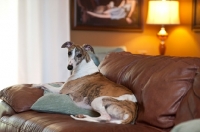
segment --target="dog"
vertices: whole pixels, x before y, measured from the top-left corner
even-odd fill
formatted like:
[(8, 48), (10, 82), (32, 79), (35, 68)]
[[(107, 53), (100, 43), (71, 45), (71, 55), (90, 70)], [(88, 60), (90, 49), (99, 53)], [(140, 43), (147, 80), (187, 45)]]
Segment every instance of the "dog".
[(137, 114), (137, 100), (133, 93), (127, 88), (121, 85), (115, 83), (109, 80), (100, 73), (98, 68), (91, 59), (88, 53), (89, 52), (95, 53), (91, 45), (85, 44), (82, 46), (76, 45), (71, 42), (67, 42), (62, 45), (61, 49), (62, 48), (68, 48), (68, 64), (67, 69), (71, 71), (71, 75), (65, 83), (58, 89), (49, 88), (51, 92), (56, 92), (62, 94), (66, 94), (70, 96), (70, 97), (77, 106), (82, 108), (89, 109), (93, 110), (99, 113), (101, 115), (98, 117), (91, 117), (87, 115), (82, 115), (81, 113), (78, 115), (72, 115), (70, 116), (76, 120), (95, 122), (102, 122), (120, 124), (124, 124), (133, 123), (136, 118)]

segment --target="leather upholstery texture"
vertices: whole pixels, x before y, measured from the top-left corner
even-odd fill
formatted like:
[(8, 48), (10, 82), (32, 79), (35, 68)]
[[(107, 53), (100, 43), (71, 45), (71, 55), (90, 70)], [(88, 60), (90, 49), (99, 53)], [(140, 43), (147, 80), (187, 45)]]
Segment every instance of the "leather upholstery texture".
[(111, 124), (107, 123), (94, 123), (81, 121), (77, 121), (71, 118), (70, 116), (66, 115), (58, 114), (40, 113), (33, 111), (26, 111), (28, 112), (24, 112), (17, 114), (16, 114), (10, 117), (5, 116), (1, 118), (0, 123), (0, 132), (18, 132), (16, 131), (23, 132), (97, 132), (95, 131), (102, 132), (132, 132), (133, 130), (139, 132), (139, 131), (144, 132), (161, 132), (160, 130), (155, 128), (148, 125), (140, 124), (134, 125), (130, 124), (126, 125)]
[[(200, 118), (200, 58), (190, 57), (153, 56), (132, 54), (128, 52), (118, 52), (116, 53), (112, 53), (106, 56), (104, 60), (100, 63), (99, 68), (100, 72), (113, 82), (123, 85), (131, 90), (135, 95), (138, 101), (138, 115), (135, 124), (120, 125), (101, 122), (102, 123), (94, 123), (74, 120), (69, 115), (37, 112), (29, 109), (32, 104), (40, 97), (42, 96), (42, 89), (31, 92), (35, 94), (26, 95), (26, 101), (23, 102), (20, 97), (15, 95), (23, 95), (22, 92), (32, 90), (31, 86), (22, 87), (24, 89), (18, 91), (19, 87), (15, 86), (13, 91), (11, 87), (0, 92), (0, 98), (5, 101), (4, 105), (0, 102), (0, 108), (4, 106), (6, 102), (16, 112), (7, 112), (10, 114), (2, 114), (0, 121), (0, 132), (60, 132), (72, 131), (79, 132), (93, 131), (98, 132), (169, 132), (174, 126), (185, 121)], [(13, 105), (14, 98), (16, 101), (17, 105)], [(15, 98), (9, 96), (15, 96)], [(27, 100), (31, 98), (31, 101)]]
[[(140, 55), (134, 55), (130, 53), (121, 52), (119, 53), (111, 54), (101, 63), (99, 67), (101, 72), (109, 79), (113, 81), (123, 85), (131, 89), (134, 94), (135, 94), (138, 101), (139, 107), (137, 122), (149, 124), (153, 126), (165, 129), (173, 127), (175, 123), (174, 122), (178, 109), (182, 100), (190, 89), (193, 90), (199, 91), (200, 87), (199, 83), (200, 79), (195, 78), (199, 76), (200, 58), (182, 57), (156, 56)], [(196, 118), (200, 118), (200, 115), (196, 115)], [(199, 110), (194, 106), (193, 106), (195, 110)]]

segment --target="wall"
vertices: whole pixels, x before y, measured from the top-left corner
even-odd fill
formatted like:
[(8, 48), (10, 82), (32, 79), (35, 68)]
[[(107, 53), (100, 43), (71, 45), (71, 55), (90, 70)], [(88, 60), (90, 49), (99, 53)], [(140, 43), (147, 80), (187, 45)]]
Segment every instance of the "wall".
[[(103, 46), (116, 46), (125, 45), (129, 51), (133, 53), (137, 53), (146, 52), (146, 54), (154, 55), (158, 55), (159, 53), (158, 48), (160, 40), (156, 37), (157, 32), (160, 30), (160, 26), (147, 25), (145, 22), (146, 20), (148, 4), (148, 0), (143, 0), (143, 21), (144, 23), (143, 32), (120, 32), (98, 31), (83, 31), (71, 30), (71, 41), (81, 44), (83, 43), (87, 43), (92, 45)], [(169, 35), (168, 39), (166, 40), (166, 44), (167, 48), (166, 51), (166, 55), (177, 56), (193, 56), (200, 57), (200, 33), (196, 33), (191, 30), (192, 16), (192, 0), (179, 0), (180, 4), (180, 15), (181, 23), (180, 25), (168, 26), (165, 27)]]

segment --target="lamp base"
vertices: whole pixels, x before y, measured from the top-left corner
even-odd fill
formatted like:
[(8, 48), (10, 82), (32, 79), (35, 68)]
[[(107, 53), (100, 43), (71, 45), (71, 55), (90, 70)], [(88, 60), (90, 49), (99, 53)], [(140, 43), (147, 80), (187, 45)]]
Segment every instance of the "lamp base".
[(166, 48), (165, 43), (160, 43), (159, 48), (160, 55), (164, 55), (165, 53)]
[(162, 26), (160, 31), (158, 32), (157, 36), (161, 41), (159, 47), (159, 49), (160, 55), (164, 55), (165, 53), (166, 48), (165, 43), (166, 38), (167, 40), (168, 34), (165, 30), (164, 26)]

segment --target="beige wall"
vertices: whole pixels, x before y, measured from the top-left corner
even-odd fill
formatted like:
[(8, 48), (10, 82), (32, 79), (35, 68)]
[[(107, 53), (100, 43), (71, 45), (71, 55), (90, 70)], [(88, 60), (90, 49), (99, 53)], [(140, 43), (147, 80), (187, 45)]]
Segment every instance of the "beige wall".
[[(120, 32), (98, 31), (79, 31), (71, 30), (71, 41), (72, 41), (79, 44), (86, 43), (93, 45), (102, 46), (118, 46), (122, 45), (126, 46), (129, 52), (135, 53), (146, 52), (146, 54), (154, 55), (158, 55), (159, 53), (158, 48), (160, 40), (156, 37), (157, 32), (160, 30), (160, 26), (147, 25), (146, 22), (145, 24), (147, 14), (148, 0), (143, 0), (143, 22), (144, 26), (143, 28), (143, 32)], [(180, 15), (181, 23), (180, 25), (168, 26), (165, 27), (169, 35), (168, 39), (166, 40), (166, 44), (167, 48), (166, 51), (166, 55), (179, 56), (193, 56), (200, 57), (200, 33), (196, 33), (191, 30), (192, 12), (192, 0), (179, 0), (180, 4)]]

